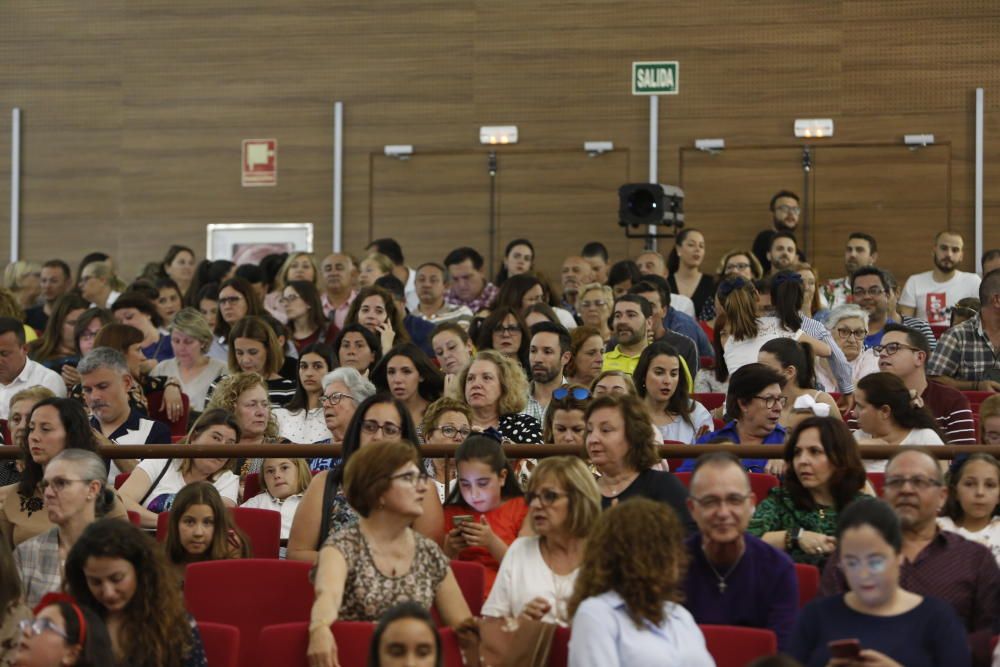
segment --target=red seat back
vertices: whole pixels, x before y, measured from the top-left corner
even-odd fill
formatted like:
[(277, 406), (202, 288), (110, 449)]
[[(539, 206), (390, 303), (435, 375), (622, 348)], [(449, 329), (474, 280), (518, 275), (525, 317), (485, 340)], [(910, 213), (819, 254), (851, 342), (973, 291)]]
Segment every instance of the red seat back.
[(764, 629), (721, 625), (698, 625), (705, 638), (707, 649), (714, 659), (717, 667), (742, 667), (759, 657), (774, 655), (777, 651), (777, 639), (773, 631)]
[(693, 399), (699, 402), (707, 409), (711, 411), (718, 407), (722, 406), (725, 402), (726, 397), (726, 393), (696, 393), (692, 395)]
[(930, 327), (936, 339), (940, 339), (943, 334), (950, 328), (950, 324), (931, 324)]
[(765, 473), (749, 473), (751, 488), (757, 499), (758, 503), (764, 500), (769, 494), (770, 489), (780, 485), (780, 481), (776, 476)]
[(485, 570), (483, 565), (477, 562), (451, 560), (451, 567), (460, 588), (473, 616), (479, 616), (483, 605), (485, 588)]
[(868, 472), (867, 475), (868, 479), (872, 486), (877, 497), (881, 497), (884, 484), (885, 476), (885, 472)]
[[(308, 623), (287, 623), (267, 626), (261, 629), (260, 635), (258, 659), (254, 664), (272, 667), (308, 667), (307, 651), (308, 645)], [(366, 667), (369, 648), (375, 627), (375, 623), (338, 621), (333, 624), (332, 629), (337, 648), (338, 663), (342, 667)]]
[(117, 490), (121, 488), (130, 476), (131, 472), (122, 472), (115, 476), (114, 485), (115, 489)]
[(549, 660), (549, 667), (568, 667), (568, 647), (571, 633), (570, 628), (557, 627), (553, 636)]
[(691, 472), (674, 472), (673, 475), (686, 487), (690, 487)]
[(259, 473), (249, 473), (244, 479), (244, 483), (243, 500), (244, 502), (254, 497), (259, 494), (261, 490), (260, 483), (260, 477)]
[[(278, 558), (280, 549), (281, 513), (271, 510), (239, 507), (229, 509), (237, 526), (245, 533), (250, 543), (251, 555), (255, 558)], [(158, 514), (156, 535), (157, 541), (164, 542), (166, 538), (169, 521), (169, 511)]]
[[(240, 667), (250, 667), (261, 665), (305, 664), (308, 623), (314, 598), (314, 589), (308, 578), (311, 563), (270, 559), (246, 559), (193, 563), (187, 567), (184, 593), (187, 609), (199, 623), (205, 621), (232, 625), (240, 629)], [(288, 645), (281, 648), (282, 661), (274, 662), (261, 659), (261, 628), (269, 625), (302, 622), (303, 640), (301, 651)], [(303, 663), (287, 663), (288, 656), (301, 656)]]
[(819, 591), (820, 581), (820, 571), (816, 566), (808, 564), (796, 563), (795, 568), (798, 582), (799, 592), (799, 607), (802, 608), (809, 602), (816, 597)]
[[(148, 414), (150, 419), (164, 422), (169, 426), (172, 438), (181, 437), (185, 436), (187, 432), (188, 422), (190, 411), (190, 404), (189, 397), (182, 392), (181, 397), (183, 409), (181, 416), (175, 421), (171, 421), (167, 415), (163, 403), (163, 392), (152, 392), (146, 396), (148, 405)], [(150, 443), (153, 444), (171, 444), (169, 443)]]
[(239, 656), (240, 632), (238, 628), (232, 625), (204, 622), (198, 622), (198, 628), (209, 667), (238, 667)]
[(128, 509), (127, 513), (129, 521), (134, 525), (141, 527), (141, 517), (139, 513)]

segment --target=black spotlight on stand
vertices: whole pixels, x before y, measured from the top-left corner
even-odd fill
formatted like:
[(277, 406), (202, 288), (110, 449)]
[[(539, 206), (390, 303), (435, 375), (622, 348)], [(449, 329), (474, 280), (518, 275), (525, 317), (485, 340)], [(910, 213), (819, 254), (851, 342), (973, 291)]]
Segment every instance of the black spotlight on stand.
[[(649, 241), (656, 238), (673, 238), (684, 223), (683, 203), (684, 195), (683, 190), (675, 186), (651, 183), (634, 183), (622, 185), (619, 189), (619, 225), (625, 229), (626, 238), (643, 238)], [(645, 228), (639, 234), (634, 231), (641, 227)], [(653, 226), (661, 229), (652, 230)]]

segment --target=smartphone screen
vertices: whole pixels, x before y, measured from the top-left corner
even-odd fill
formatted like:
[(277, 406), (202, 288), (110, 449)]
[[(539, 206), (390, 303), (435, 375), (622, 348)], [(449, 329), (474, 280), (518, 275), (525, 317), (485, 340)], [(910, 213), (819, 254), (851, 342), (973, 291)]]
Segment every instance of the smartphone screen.
[(855, 658), (859, 657), (861, 648), (860, 643), (858, 639), (845, 639), (843, 640), (832, 641), (827, 644), (832, 658)]

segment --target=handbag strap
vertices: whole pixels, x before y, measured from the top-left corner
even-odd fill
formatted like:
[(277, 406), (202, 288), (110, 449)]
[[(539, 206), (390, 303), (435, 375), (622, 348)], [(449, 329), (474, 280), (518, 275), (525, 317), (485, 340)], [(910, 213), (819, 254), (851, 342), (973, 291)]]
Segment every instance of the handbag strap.
[(138, 504), (144, 507), (145, 502), (162, 479), (172, 464), (173, 459), (168, 459), (160, 472), (141, 499)]

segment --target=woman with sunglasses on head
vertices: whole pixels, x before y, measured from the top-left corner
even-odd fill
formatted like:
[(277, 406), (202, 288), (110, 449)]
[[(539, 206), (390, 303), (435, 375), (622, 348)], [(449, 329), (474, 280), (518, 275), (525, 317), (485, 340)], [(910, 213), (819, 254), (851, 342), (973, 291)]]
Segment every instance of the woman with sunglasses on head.
[(586, 387), (570, 384), (554, 390), (543, 419), (543, 442), (547, 444), (559, 444), (574, 445), (582, 447), (585, 443), (586, 431), (585, 411), (591, 399), (590, 391)]
[(457, 488), (453, 489), (444, 507), (446, 537), (443, 544), (443, 551), (449, 558), (480, 563), (485, 568), (484, 597), (489, 595), (499, 566), (513, 540), (520, 536), (534, 534), (527, 519), (528, 509), (513, 469), (505, 455), (499, 440), (489, 434), (475, 434), (469, 436), (458, 448), (455, 454), (458, 482)]
[[(11, 546), (15, 546), (35, 536), (50, 530), (53, 526), (45, 509), (44, 496), (41, 483), (47, 466), (59, 453), (71, 449), (79, 449), (95, 452), (100, 440), (91, 427), (84, 407), (74, 400), (65, 398), (47, 398), (36, 403), (27, 418), (27, 428), (21, 443), (24, 466), (20, 482), (4, 487), (0, 492), (4, 500), (0, 510), (0, 534)], [(114, 506), (107, 515), (117, 518), (127, 518), (127, 510), (116, 496)]]
[(834, 536), (838, 513), (855, 500), (866, 497), (863, 492), (867, 479), (858, 448), (849, 430), (838, 417), (811, 416), (800, 422), (792, 432), (784, 448), (785, 473), (781, 486), (772, 488), (768, 497), (759, 500), (747, 530), (777, 549), (785, 551), (794, 561), (822, 567), (837, 545)]
[(374, 442), (360, 449), (347, 464), (342, 480), (347, 498), (360, 516), (356, 523), (332, 534), (323, 544), (313, 573), (316, 595), (311, 614), (308, 654), (311, 666), (326, 667), (338, 664), (336, 646), (330, 626), (336, 621), (374, 621), (396, 604), (405, 600), (414, 600), (426, 608), (435, 605), (445, 624), (455, 627), (469, 620), (470, 612), (446, 557), (435, 543), (410, 527), (423, 516), (426, 497), (435, 496), (422, 469), (418, 450), (410, 443), (397, 440)]
[(54, 457), (46, 467), (40, 485), (45, 501), (45, 509), (53, 528), (19, 544), (13, 553), (23, 587), (23, 595), (27, 605), (35, 606), (45, 594), (61, 590), (63, 579), (62, 561), (87, 526), (106, 513), (114, 504), (114, 492), (105, 485), (107, 473), (104, 461), (93, 452), (80, 449), (67, 449)]
[(710, 413), (701, 403), (690, 398), (689, 389), (691, 379), (682, 357), (674, 347), (666, 343), (655, 342), (643, 350), (633, 375), (639, 397), (643, 399), (651, 418), (663, 441), (693, 444), (698, 438), (712, 430), (714, 422)]
[(22, 619), (17, 626), (16, 644), (5, 653), (0, 646), (0, 664), (4, 667), (103, 667), (115, 664), (110, 636), (102, 619), (92, 610), (79, 604), (68, 595), (57, 593), (52, 593), (45, 596), (34, 609), (34, 619)]
[[(289, 539), (289, 559), (313, 561), (319, 549), (331, 534), (358, 523), (358, 511), (349, 503), (344, 480), (346, 466), (354, 454), (375, 442), (386, 441), (404, 441), (419, 453), (416, 443), (416, 428), (405, 405), (387, 394), (376, 394), (359, 403), (344, 436), (341, 460), (334, 468), (320, 472), (314, 478), (302, 501), (294, 519)], [(440, 500), (435, 492), (424, 496), (424, 510), (414, 523), (414, 530), (439, 543), (442, 533), (443, 514)]]
[(586, 465), (577, 457), (562, 456), (541, 459), (535, 468), (529, 481), (525, 501), (529, 508), (529, 519), (534, 535), (517, 538), (509, 547), (501, 563), (494, 585), (482, 609), (482, 616), (506, 618), (520, 616), (535, 620), (568, 626), (570, 620), (567, 608), (582, 560), (587, 538), (600, 513), (600, 493)]
[(972, 664), (965, 628), (953, 608), (943, 600), (911, 593), (900, 586), (900, 577), (905, 558), (902, 552), (902, 530), (896, 512), (886, 503), (876, 500), (860, 500), (852, 503), (840, 515), (836, 530), (839, 566), (847, 581), (848, 593), (816, 598), (801, 610), (787, 652), (808, 667), (839, 665), (877, 665), (881, 667), (968, 667)]
[[(373, 382), (380, 391), (388, 393), (405, 404), (415, 424), (422, 424), (423, 415), (429, 404), (441, 397), (444, 387), (444, 377), (427, 356), (416, 344), (411, 342), (398, 345), (385, 354), (373, 371), (371, 377)], [(423, 442), (423, 435), (418, 429), (418, 438)]]
[[(460, 445), (471, 433), (472, 412), (467, 404), (450, 397), (443, 397), (429, 405), (423, 416), (421, 427), (425, 445)], [(431, 472), (442, 503), (444, 503), (449, 487), (454, 484), (456, 473), (454, 463), (447, 467), (448, 460), (443, 458), (426, 459)]]

